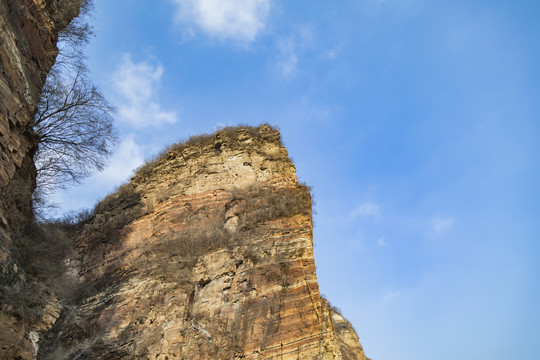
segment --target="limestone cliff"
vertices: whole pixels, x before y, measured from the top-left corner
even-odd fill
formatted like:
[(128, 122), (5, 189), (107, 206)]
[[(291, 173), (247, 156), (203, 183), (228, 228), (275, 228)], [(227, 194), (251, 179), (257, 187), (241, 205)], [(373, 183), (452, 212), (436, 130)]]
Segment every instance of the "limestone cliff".
[(100, 203), (77, 237), (77, 251), (71, 260), (68, 272), (80, 285), (78, 301), (63, 311), (59, 320), (41, 343), (39, 355), (44, 359), (90, 358), (94, 359), (139, 358), (168, 359), (365, 359), (356, 335), (340, 338), (334, 326), (335, 316), (319, 293), (313, 255), (310, 189), (298, 183), (294, 166), (281, 142), (279, 132), (267, 125), (256, 128), (230, 128), (209, 136), (198, 137), (172, 148), (160, 158), (139, 171), (129, 183)]
[(313, 255), (310, 189), (298, 183), (295, 170), (277, 131), (269, 126), (232, 128), (207, 136), (197, 137), (171, 148), (162, 156), (138, 171), (130, 182), (102, 201), (93, 212), (76, 224), (36, 226), (31, 211), (31, 195), (35, 185), (35, 169), (31, 159), (37, 145), (29, 123), (35, 110), (41, 88), (57, 54), (57, 34), (76, 14), (76, 0), (0, 0), (0, 359), (366, 359), (351, 324), (331, 309), (319, 293)]

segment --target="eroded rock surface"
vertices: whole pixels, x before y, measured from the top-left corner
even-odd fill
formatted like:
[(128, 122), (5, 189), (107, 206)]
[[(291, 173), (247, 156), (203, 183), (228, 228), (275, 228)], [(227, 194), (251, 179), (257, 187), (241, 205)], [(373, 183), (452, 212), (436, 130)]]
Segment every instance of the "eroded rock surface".
[(344, 339), (340, 341), (328, 303), (320, 296), (315, 270), (312, 241), (311, 199), (308, 187), (298, 184), (294, 166), (281, 142), (279, 132), (267, 125), (257, 128), (234, 128), (196, 139), (171, 149), (158, 160), (138, 172), (129, 183), (101, 203), (80, 234), (77, 255), (70, 261), (72, 273), (87, 292), (70, 313), (66, 312), (41, 344), (40, 355), (45, 359), (83, 358), (102, 359), (129, 358), (176, 359), (365, 359), (360, 344), (351, 344), (351, 337), (356, 336), (351, 326)]

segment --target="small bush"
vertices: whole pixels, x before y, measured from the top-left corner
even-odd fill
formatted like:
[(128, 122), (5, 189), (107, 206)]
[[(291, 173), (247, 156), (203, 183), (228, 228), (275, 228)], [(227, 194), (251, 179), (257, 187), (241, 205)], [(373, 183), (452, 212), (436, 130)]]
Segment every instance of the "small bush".
[(43, 291), (43, 286), (35, 282), (29, 282), (31, 283), (20, 284), (12, 287), (0, 286), (0, 313), (4, 314), (8, 314), (20, 320), (23, 325), (31, 324), (34, 323), (40, 319), (45, 304), (40, 296)]
[(208, 227), (200, 229), (187, 229), (173, 235), (174, 237), (166, 240), (157, 245), (155, 249), (158, 253), (164, 254), (170, 256), (177, 256), (191, 258), (196, 258), (211, 250), (216, 250), (220, 248), (226, 248), (229, 242), (230, 237), (224, 230), (222, 224), (215, 223)]

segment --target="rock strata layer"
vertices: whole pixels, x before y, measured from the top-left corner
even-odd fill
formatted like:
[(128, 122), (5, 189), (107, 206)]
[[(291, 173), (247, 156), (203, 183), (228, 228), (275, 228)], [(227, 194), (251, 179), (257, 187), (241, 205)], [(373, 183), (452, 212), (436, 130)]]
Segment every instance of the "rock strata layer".
[(256, 128), (231, 128), (172, 148), (160, 158), (139, 171), (128, 184), (102, 202), (80, 232), (77, 244), (77, 255), (70, 260), (70, 271), (86, 292), (71, 311), (65, 311), (42, 343), (39, 354), (44, 359), (67, 359), (78, 357), (97, 359), (150, 358), (156, 359), (365, 359), (356, 335), (346, 320), (339, 316), (340, 330), (346, 322), (348, 332), (336, 331), (336, 316), (319, 293), (313, 257), (311, 203), (309, 188), (298, 183), (294, 166), (281, 142), (279, 132), (267, 125)]

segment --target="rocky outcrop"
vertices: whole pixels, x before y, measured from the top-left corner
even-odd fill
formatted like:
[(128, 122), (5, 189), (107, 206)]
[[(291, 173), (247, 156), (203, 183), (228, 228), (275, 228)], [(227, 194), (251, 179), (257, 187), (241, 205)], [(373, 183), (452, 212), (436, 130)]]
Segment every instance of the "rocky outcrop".
[(298, 183), (294, 166), (281, 142), (279, 132), (267, 125), (256, 128), (232, 128), (173, 147), (157, 160), (139, 171), (129, 183), (98, 205), (95, 212), (79, 232), (76, 255), (70, 260), (69, 272), (79, 284), (78, 294), (83, 294), (72, 307), (63, 312), (60, 319), (42, 342), (39, 355), (44, 359), (68, 359), (73, 358), (112, 359), (137, 358), (170, 359), (365, 359), (359, 343), (351, 345), (352, 327), (341, 340), (335, 325), (335, 316), (319, 292), (313, 255), (310, 189)]
[[(36, 145), (32, 130), (29, 125), (35, 111), (39, 96), (47, 74), (52, 66), (57, 53), (56, 42), (56, 29), (44, 2), (38, 0), (30, 1), (1, 0), (0, 5), (0, 150), (0, 189), (2, 196), (0, 206), (0, 226), (19, 226), (20, 213), (24, 216), (29, 208), (29, 196), (33, 190), (35, 174), (32, 158)], [(14, 216), (15, 211), (19, 213)]]
[(342, 355), (344, 360), (365, 359), (369, 360), (365, 355), (357, 334), (353, 327), (341, 314), (336, 308), (330, 306), (332, 320)]

